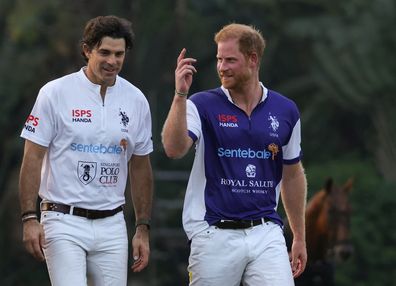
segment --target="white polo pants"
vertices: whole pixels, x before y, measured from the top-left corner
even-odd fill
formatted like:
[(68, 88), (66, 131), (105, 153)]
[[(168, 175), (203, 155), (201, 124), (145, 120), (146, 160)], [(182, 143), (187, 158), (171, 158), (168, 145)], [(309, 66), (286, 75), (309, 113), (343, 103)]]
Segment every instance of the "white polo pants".
[(45, 236), (45, 241), (44, 252), (52, 286), (87, 286), (87, 274), (95, 286), (115, 286), (126, 285), (127, 281), (128, 255), (128, 241), (125, 220), (122, 212), (106, 218), (92, 220), (77, 216), (50, 211), (44, 211), (41, 215), (41, 222), (44, 228)]
[(282, 229), (278, 224), (268, 222), (261, 225), (246, 229), (222, 229), (212, 226), (193, 237), (191, 244), (191, 249), (188, 268), (190, 280), (190, 286), (239, 286), (241, 282), (245, 286), (290, 286), (294, 285), (291, 268)]

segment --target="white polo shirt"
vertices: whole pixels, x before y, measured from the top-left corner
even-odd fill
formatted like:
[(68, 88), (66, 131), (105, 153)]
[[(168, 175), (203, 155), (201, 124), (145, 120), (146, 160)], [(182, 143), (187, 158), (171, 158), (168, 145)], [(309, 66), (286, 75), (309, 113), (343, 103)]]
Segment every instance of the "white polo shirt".
[(153, 151), (151, 136), (151, 117), (148, 103), (142, 92), (136, 87), (121, 77), (117, 76), (115, 85), (108, 88), (104, 101), (100, 94), (100, 86), (89, 81), (82, 68), (79, 72), (73, 73), (52, 81), (41, 88), (35, 104), (22, 130), (21, 137), (48, 148), (43, 162), (39, 195), (44, 200), (90, 209), (112, 209), (125, 203), (125, 198), (124, 194), (128, 175), (128, 162), (132, 155), (146, 155)]

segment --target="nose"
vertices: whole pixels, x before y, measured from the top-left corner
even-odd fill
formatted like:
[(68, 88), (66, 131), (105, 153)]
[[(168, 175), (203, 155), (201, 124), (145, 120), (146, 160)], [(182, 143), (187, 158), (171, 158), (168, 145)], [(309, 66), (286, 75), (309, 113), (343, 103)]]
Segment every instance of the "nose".
[(226, 65), (224, 61), (218, 61), (217, 66), (218, 71), (225, 71), (226, 69)]
[(110, 54), (107, 58), (107, 62), (109, 65), (113, 65), (116, 64), (117, 60), (115, 55), (114, 54)]

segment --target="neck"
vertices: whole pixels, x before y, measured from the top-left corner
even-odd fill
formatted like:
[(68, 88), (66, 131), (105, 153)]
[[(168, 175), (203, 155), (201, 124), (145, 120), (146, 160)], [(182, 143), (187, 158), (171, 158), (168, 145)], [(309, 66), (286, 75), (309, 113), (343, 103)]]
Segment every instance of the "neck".
[(229, 90), (231, 98), (236, 105), (243, 110), (250, 116), (253, 110), (260, 102), (262, 98), (263, 91), (261, 86), (259, 82), (258, 81), (253, 84), (248, 85), (244, 88), (239, 89), (235, 89)]
[(107, 86), (106, 85), (101, 85), (100, 89), (100, 93), (103, 100), (106, 94), (107, 88)]

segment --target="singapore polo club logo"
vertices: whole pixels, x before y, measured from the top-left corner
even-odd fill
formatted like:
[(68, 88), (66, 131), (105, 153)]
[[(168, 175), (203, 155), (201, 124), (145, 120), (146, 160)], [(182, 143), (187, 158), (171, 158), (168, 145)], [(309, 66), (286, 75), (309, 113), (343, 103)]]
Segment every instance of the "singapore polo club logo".
[(78, 161), (78, 165), (77, 172), (78, 177), (81, 182), (86, 185), (90, 183), (96, 176), (97, 168), (97, 164), (96, 162)]
[(121, 118), (121, 122), (120, 122), (123, 126), (125, 128), (121, 128), (121, 131), (126, 132), (128, 132), (127, 126), (128, 126), (130, 120), (126, 113), (121, 110), (121, 108), (119, 108), (119, 115)]

